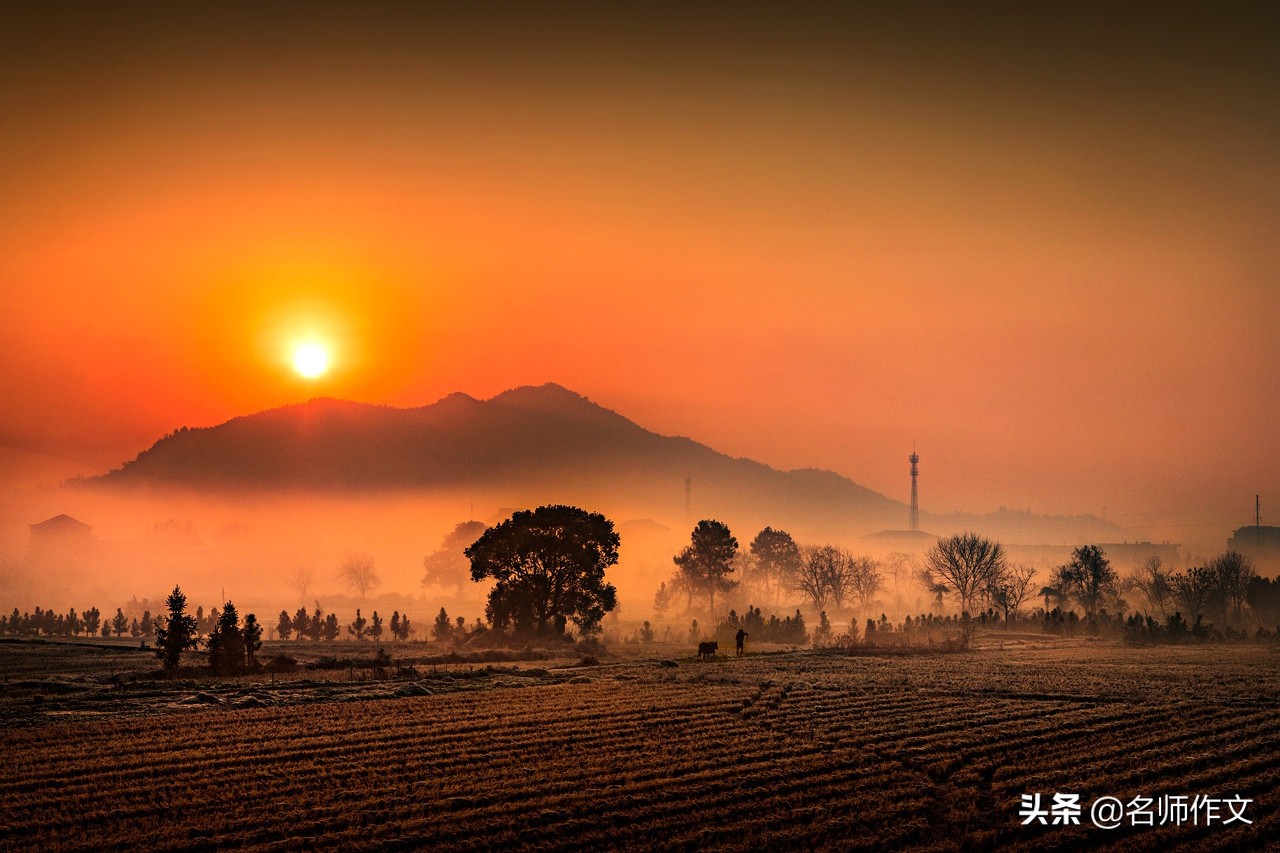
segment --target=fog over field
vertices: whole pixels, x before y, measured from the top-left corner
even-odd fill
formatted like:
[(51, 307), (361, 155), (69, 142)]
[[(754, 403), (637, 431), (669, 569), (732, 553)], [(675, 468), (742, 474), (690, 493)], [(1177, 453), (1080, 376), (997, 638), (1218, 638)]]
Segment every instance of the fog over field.
[(802, 849), (1233, 850), (1277, 847), (1280, 518), (1280, 6), (1264, 2), (1131, 4), (893, 3), (153, 3), (14, 0), (0, 14), (0, 728), (9, 745), (0, 785), (0, 850)]

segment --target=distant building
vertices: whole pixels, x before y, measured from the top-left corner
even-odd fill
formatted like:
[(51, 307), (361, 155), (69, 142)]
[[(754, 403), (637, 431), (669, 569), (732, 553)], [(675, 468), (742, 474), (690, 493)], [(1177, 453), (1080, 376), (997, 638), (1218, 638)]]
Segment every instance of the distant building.
[(940, 537), (935, 534), (917, 530), (885, 530), (863, 537), (863, 541), (867, 543), (878, 553), (887, 553), (900, 552), (910, 554), (920, 554), (925, 552), (939, 541)]
[(1158, 558), (1166, 568), (1178, 567), (1180, 559), (1179, 545), (1167, 542), (1157, 543), (1146, 541), (1116, 543), (1100, 543), (1098, 546), (1114, 568), (1120, 570), (1137, 568), (1151, 558)]
[(61, 514), (44, 521), (30, 525), (29, 558), (34, 562), (45, 564), (56, 563), (76, 565), (89, 557), (93, 545), (93, 527), (65, 514)]
[(1237, 552), (1251, 559), (1260, 574), (1274, 574), (1280, 571), (1280, 527), (1256, 525), (1237, 528), (1227, 542), (1227, 550)]

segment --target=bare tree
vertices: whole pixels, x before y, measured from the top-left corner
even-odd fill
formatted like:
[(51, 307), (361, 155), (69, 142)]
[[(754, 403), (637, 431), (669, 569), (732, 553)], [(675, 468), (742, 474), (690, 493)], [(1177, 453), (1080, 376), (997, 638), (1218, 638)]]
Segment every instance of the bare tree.
[(869, 609), (877, 594), (885, 588), (884, 575), (880, 570), (880, 562), (867, 556), (855, 557), (849, 557), (850, 579), (850, 585), (852, 592), (864, 610)]
[(1099, 609), (1117, 601), (1119, 596), (1118, 577), (1101, 548), (1095, 545), (1086, 545), (1074, 549), (1071, 562), (1061, 567), (1059, 574), (1066, 586), (1085, 609), (1087, 617), (1093, 617)]
[(1210, 613), (1215, 595), (1216, 579), (1212, 570), (1206, 567), (1192, 567), (1184, 574), (1173, 575), (1171, 579), (1172, 597), (1179, 610), (1191, 621)]
[(380, 584), (380, 578), (375, 568), (373, 560), (366, 555), (361, 554), (348, 557), (341, 567), (339, 575), (346, 583), (350, 589), (359, 593), (362, 599), (366, 598), (367, 593)]
[(1033, 581), (1035, 570), (1031, 567), (1023, 565), (1008, 565), (988, 584), (987, 595), (993, 606), (1001, 610), (1007, 628), (1011, 614), (1016, 617), (1022, 605), (1035, 596)]
[(834, 546), (807, 546), (801, 549), (802, 557), (795, 581), (795, 588), (813, 603), (815, 608), (822, 611), (830, 601), (838, 610), (853, 590), (853, 559), (848, 553)]
[(945, 585), (959, 596), (962, 611), (968, 612), (986, 590), (992, 579), (1004, 569), (1006, 561), (1002, 545), (970, 531), (940, 540), (924, 556), (924, 564), (936, 582)]
[(1149, 615), (1153, 613), (1163, 619), (1169, 615), (1168, 611), (1173, 599), (1172, 573), (1165, 569), (1159, 556), (1151, 556), (1124, 582), (1124, 587), (1138, 592), (1144, 599), (1147, 605)]
[(1213, 572), (1216, 587), (1215, 592), (1222, 605), (1224, 621), (1230, 619), (1238, 623), (1241, 619), (1243, 608), (1251, 581), (1257, 576), (1252, 563), (1246, 556), (1234, 551), (1229, 551), (1210, 561), (1208, 568)]
[(908, 576), (912, 568), (912, 559), (909, 554), (902, 552), (892, 552), (883, 560), (883, 567), (886, 575), (892, 582), (894, 609), (900, 613), (903, 609), (903, 602), (901, 590), (901, 583), (903, 578)]
[(298, 592), (299, 600), (305, 602), (308, 598), (314, 582), (314, 569), (309, 565), (300, 563), (294, 566), (289, 577), (291, 585)]

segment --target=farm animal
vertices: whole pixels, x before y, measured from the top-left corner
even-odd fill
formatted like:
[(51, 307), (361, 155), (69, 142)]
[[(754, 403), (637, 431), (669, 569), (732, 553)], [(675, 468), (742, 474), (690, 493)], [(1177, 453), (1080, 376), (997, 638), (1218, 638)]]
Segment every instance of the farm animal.
[(714, 641), (705, 641), (699, 643), (698, 654), (699, 658), (708, 659), (716, 657), (718, 650), (718, 642)]

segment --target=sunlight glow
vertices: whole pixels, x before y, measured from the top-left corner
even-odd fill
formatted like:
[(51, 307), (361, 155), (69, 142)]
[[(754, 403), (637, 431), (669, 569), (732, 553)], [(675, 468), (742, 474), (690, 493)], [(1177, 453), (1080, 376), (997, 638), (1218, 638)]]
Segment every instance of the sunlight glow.
[(317, 378), (329, 368), (329, 354), (321, 345), (314, 343), (308, 343), (300, 346), (294, 351), (293, 360), (293, 365), (296, 371), (302, 376), (309, 379)]

